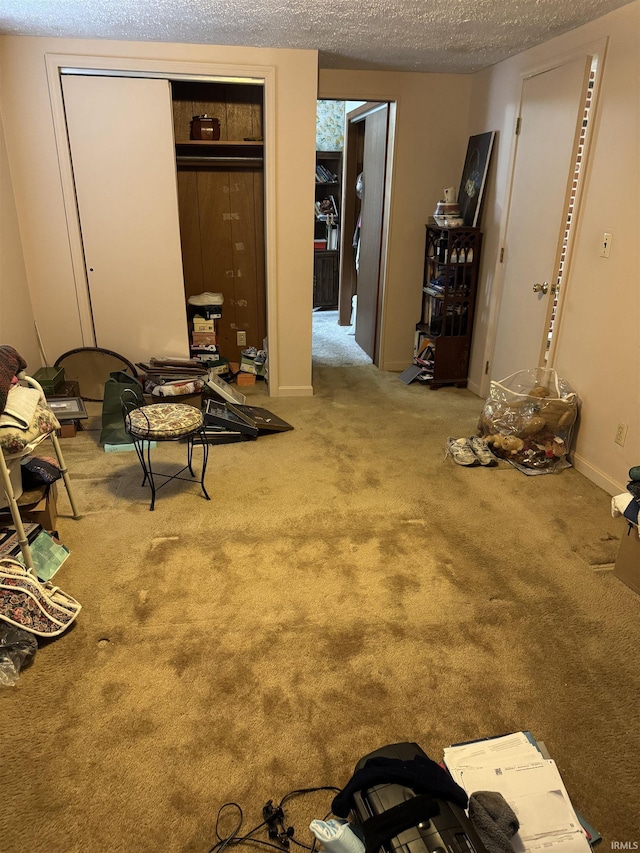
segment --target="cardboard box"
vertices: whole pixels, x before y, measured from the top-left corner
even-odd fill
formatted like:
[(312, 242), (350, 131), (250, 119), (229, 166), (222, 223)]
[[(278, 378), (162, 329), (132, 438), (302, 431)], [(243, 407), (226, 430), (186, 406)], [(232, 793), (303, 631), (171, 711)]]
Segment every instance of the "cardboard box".
[(218, 362), (215, 363), (211, 362), (209, 364), (209, 373), (213, 373), (217, 375), (227, 375), (229, 372), (229, 361), (224, 358), (220, 358)]
[[(55, 482), (47, 486), (44, 485), (38, 488), (23, 492), (17, 502), (22, 520), (40, 525), (44, 529), (50, 532), (57, 530), (57, 483)], [(11, 518), (8, 507), (4, 507), (0, 515), (0, 521), (11, 523)]]
[(255, 359), (242, 355), (240, 365), (240, 371), (247, 373), (256, 374), (257, 372), (255, 363)]
[(201, 365), (202, 375), (208, 372), (209, 368), (220, 366), (221, 360), (220, 354), (211, 354), (206, 356), (202, 353), (197, 355), (194, 351), (194, 361), (197, 361)]
[(222, 305), (206, 305), (204, 306), (198, 306), (196, 315), (194, 313), (194, 319), (201, 318), (207, 321), (214, 321), (217, 319), (221, 319), (222, 315)]
[(37, 504), (25, 507), (24, 512), (21, 507), (21, 515), (28, 521), (32, 521), (42, 526), (44, 530), (51, 532), (57, 530), (57, 483), (55, 482), (47, 486), (45, 495)]
[(77, 430), (76, 423), (72, 421), (67, 423), (62, 423), (60, 429), (56, 431), (56, 436), (64, 438), (75, 437)]
[(217, 345), (217, 336), (215, 332), (198, 332), (194, 331), (192, 334), (192, 343), (194, 346), (203, 345)]
[(215, 322), (213, 319), (209, 320), (206, 319), (194, 318), (193, 323), (193, 333), (215, 333)]
[(256, 377), (255, 374), (245, 373), (241, 372), (236, 375), (236, 382), (238, 386), (244, 386), (255, 385), (256, 381)]
[(637, 528), (634, 527), (630, 530), (627, 522), (625, 520), (624, 529), (622, 535), (614, 570), (614, 574), (618, 578), (635, 592), (640, 594), (640, 539)]

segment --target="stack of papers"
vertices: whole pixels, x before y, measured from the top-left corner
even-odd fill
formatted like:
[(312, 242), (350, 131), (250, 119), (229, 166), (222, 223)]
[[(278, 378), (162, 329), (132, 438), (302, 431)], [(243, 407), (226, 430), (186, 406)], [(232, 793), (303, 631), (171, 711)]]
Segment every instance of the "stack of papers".
[(591, 848), (553, 760), (545, 758), (523, 731), (511, 735), (445, 748), (444, 761), (453, 778), (470, 795), (477, 791), (496, 791), (502, 794), (515, 813), (521, 828), (511, 840), (515, 853), (540, 853), (544, 849), (545, 853), (589, 853)]

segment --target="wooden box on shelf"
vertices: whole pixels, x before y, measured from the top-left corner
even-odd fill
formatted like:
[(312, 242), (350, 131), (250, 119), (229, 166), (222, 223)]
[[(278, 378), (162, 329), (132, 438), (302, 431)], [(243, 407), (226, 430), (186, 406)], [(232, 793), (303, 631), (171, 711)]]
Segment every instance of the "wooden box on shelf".
[(205, 114), (192, 117), (190, 138), (193, 140), (220, 140), (220, 123), (218, 118), (209, 116)]

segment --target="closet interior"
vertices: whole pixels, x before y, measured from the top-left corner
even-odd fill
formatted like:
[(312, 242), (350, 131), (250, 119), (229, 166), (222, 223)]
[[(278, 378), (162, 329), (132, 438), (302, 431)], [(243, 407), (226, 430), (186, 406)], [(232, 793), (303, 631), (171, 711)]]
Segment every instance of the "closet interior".
[[(221, 319), (215, 324), (220, 354), (231, 361), (239, 362), (242, 349), (251, 345), (261, 350), (267, 333), (266, 308), (264, 220), (264, 192), (263, 85), (256, 83), (193, 81), (172, 81), (171, 85), (177, 172), (179, 214), (185, 293), (185, 299), (206, 292), (222, 293), (224, 300)], [(192, 120), (201, 116), (218, 119), (220, 138), (192, 139)]]

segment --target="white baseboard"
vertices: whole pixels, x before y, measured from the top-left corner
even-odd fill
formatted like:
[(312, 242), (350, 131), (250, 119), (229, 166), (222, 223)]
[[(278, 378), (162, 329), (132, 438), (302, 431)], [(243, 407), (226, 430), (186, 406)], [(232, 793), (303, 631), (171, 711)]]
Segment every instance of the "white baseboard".
[(479, 397), (482, 396), (481, 392), (481, 388), (479, 384), (475, 382), (467, 381), (467, 389)]
[(309, 386), (280, 386), (276, 389), (270, 389), (270, 396), (279, 397), (300, 397), (313, 396), (313, 388), (310, 384)]
[(386, 362), (382, 365), (381, 369), (387, 372), (395, 372), (399, 373), (403, 372), (406, 368), (410, 366), (412, 362), (411, 361), (407, 362), (406, 361), (400, 362), (392, 361), (394, 362)]
[(572, 464), (576, 470), (592, 482), (596, 484), (606, 492), (612, 496), (623, 493), (626, 489), (626, 485), (613, 480), (606, 474), (576, 453), (572, 453), (571, 458)]

